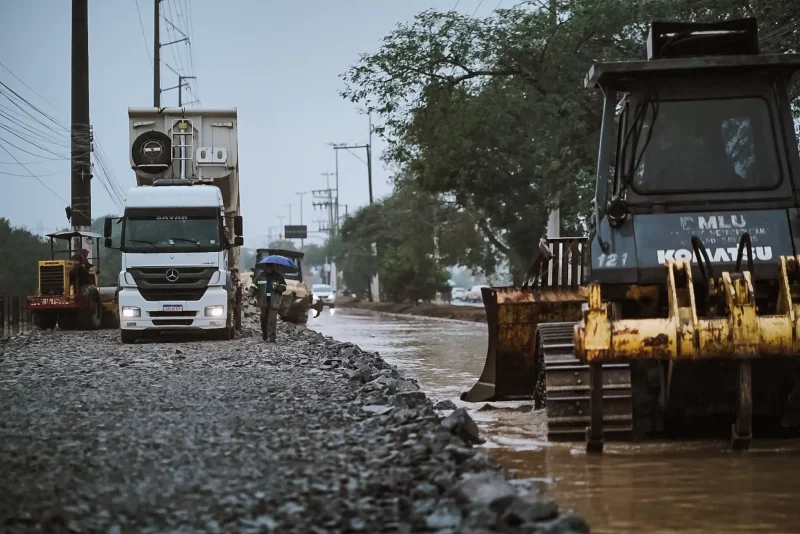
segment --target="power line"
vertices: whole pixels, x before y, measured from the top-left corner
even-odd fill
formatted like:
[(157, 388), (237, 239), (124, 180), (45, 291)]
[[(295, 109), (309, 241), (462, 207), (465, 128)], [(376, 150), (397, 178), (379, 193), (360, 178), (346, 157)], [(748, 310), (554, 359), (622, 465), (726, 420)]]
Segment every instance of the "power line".
[[(55, 156), (65, 159), (69, 159), (69, 157), (58, 154), (43, 147), (17, 134), (8, 128), (4, 125), (0, 124), (0, 129), (4, 129), (16, 137), (38, 148), (43, 151)], [(28, 153), (32, 155), (36, 155), (29, 152)]]
[[(12, 176), (17, 177), (30, 177), (30, 174), (23, 174), (11, 173), (0, 171), (0, 175)], [(64, 173), (69, 171), (63, 170), (59, 171), (46, 174), (41, 174), (37, 176), (41, 177), (46, 177), (53, 176)], [(23, 165), (25, 164), (19, 163), (14, 163), (17, 165)]]
[[(9, 91), (20, 100), (56, 125), (64, 129), (69, 133), (71, 133), (69, 129), (66, 128), (50, 115), (43, 111), (23, 97), (0, 80), (0, 85), (4, 88)], [(5, 96), (11, 100), (6, 94)]]
[(150, 53), (148, 42), (144, 28), (143, 22), (141, 14), (138, 0), (134, 0), (136, 5), (137, 12), (140, 24), (140, 27), (148, 59), (152, 68), (153, 64), (153, 59)]
[[(38, 154), (28, 151), (20, 147), (15, 145), (9, 141), (1, 137), (0, 136), (0, 141), (1, 141), (11, 146), (20, 151), (30, 155), (38, 157), (43, 157)], [(59, 156), (56, 158), (42, 158), (45, 159), (49, 159), (54, 161), (59, 160), (70, 160), (70, 158), (65, 156)]]
[(57, 106), (56, 106), (46, 99), (27, 84), (15, 74), (7, 67), (0, 61), (0, 66), (12, 75), (13, 77), (37, 96), (43, 101), (51, 106), (54, 110), (58, 110)]
[(29, 168), (20, 162), (4, 145), (0, 144), (0, 147), (31, 175), (34, 178), (46, 188), (54, 195), (58, 198), (63, 202), (70, 204), (65, 200), (56, 192), (49, 186), (38, 176), (32, 172)]
[[(50, 161), (70, 161), (70, 157), (57, 154), (33, 141), (32, 138), (40, 142), (70, 149), (69, 142), (73, 132), (53, 117), (42, 110), (0, 80), (0, 85), (13, 95), (17, 100), (0, 90), (1, 94), (23, 113), (15, 112), (10, 108), (3, 107), (17, 116), (0, 113), (0, 114), (16, 126), (27, 131), (27, 133), (12, 127), (8, 124), (0, 124), (0, 128), (31, 145), (57, 158), (48, 158), (24, 149), (0, 137), (0, 141), (24, 153), (40, 158), (39, 163)], [(77, 149), (83, 148), (87, 151), (75, 155), (84, 157), (88, 154), (90, 158), (94, 156), (96, 165), (92, 164), (92, 169), (97, 169), (97, 176), (101, 185), (107, 192), (111, 201), (121, 209), (121, 203), (124, 204), (124, 195), (109, 168), (102, 154), (94, 152), (93, 144), (100, 145), (94, 138), (91, 125), (74, 123), (72, 125), (90, 129), (90, 134), (77, 136)], [(20, 166), (62, 200), (67, 202), (39, 179), (42, 177), (56, 174), (36, 175), (4, 146), (0, 145), (14, 160), (16, 165)], [(0, 62), (0, 65), (25, 87), (56, 110), (56, 106), (43, 97)], [(52, 123), (64, 130), (67, 134), (60, 134), (23, 107), (20, 102), (38, 113)], [(25, 116), (46, 129), (48, 133), (43, 132), (26, 121)], [(0, 174), (14, 176), (27, 176), (13, 173), (0, 172)], [(79, 214), (82, 210), (72, 209)], [(137, 0), (137, 12), (139, 8)]]

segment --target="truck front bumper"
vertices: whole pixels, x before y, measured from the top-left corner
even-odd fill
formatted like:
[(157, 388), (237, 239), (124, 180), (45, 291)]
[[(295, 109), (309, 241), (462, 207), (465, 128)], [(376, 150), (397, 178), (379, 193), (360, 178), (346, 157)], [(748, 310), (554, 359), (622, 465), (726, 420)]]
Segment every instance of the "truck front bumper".
[[(144, 299), (136, 288), (123, 288), (119, 293), (119, 306), (120, 328), (124, 330), (209, 330), (225, 328), (229, 305), (227, 289), (220, 287), (209, 287), (199, 301), (148, 301)], [(221, 306), (221, 311), (212, 316), (206, 313), (207, 308), (215, 308), (219, 310)]]

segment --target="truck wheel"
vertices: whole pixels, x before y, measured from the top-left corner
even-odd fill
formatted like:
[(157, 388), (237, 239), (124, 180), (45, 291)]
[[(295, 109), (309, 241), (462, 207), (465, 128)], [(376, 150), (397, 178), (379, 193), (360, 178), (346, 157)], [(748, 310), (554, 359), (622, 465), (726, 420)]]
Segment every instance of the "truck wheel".
[(137, 339), (137, 335), (136, 331), (128, 330), (120, 330), (120, 336), (122, 344), (130, 344), (135, 343)]
[(39, 312), (34, 315), (34, 322), (40, 329), (45, 330), (52, 330), (56, 327), (58, 319), (58, 314), (54, 312)]

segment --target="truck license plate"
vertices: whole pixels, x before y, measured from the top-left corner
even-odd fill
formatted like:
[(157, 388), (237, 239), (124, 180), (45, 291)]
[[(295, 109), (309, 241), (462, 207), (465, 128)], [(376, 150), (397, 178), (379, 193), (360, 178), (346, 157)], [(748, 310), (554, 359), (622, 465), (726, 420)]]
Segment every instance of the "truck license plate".
[(163, 311), (166, 312), (181, 312), (184, 310), (183, 309), (182, 305), (164, 305), (163, 307)]

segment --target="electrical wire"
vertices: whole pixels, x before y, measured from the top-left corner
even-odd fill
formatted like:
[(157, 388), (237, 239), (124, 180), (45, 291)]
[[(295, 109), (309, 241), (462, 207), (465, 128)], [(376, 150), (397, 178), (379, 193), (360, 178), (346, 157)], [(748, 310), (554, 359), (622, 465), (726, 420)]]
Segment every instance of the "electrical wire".
[(15, 74), (7, 67), (0, 61), (0, 66), (4, 69), (10, 74), (19, 82), (37, 96), (43, 101), (51, 106), (55, 110), (59, 110), (53, 103), (46, 99), (40, 94), (32, 88)]
[(144, 28), (143, 22), (140, 9), (139, 2), (138, 0), (134, 0), (135, 2), (141, 30), (142, 35), (148, 59), (152, 67), (154, 67), (153, 59), (150, 53), (148, 42)]
[[(9, 172), (0, 171), (0, 175), (10, 176), (17, 177), (26, 177), (30, 178), (30, 175), (28, 174), (9, 173)], [(67, 171), (62, 170), (54, 172), (45, 174), (40, 174), (37, 176), (41, 178), (46, 177), (53, 176), (67, 172)], [(25, 164), (19, 163), (14, 163), (17, 165), (23, 165)]]
[(65, 200), (56, 192), (49, 186), (38, 176), (31, 171), (27, 166), (23, 164), (0, 142), (0, 147), (13, 159), (29, 173), (31, 177), (33, 177), (53, 194), (63, 202), (70, 204)]

